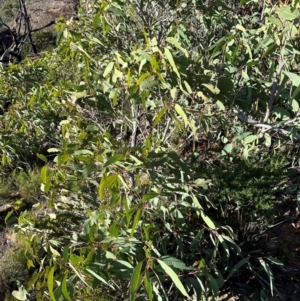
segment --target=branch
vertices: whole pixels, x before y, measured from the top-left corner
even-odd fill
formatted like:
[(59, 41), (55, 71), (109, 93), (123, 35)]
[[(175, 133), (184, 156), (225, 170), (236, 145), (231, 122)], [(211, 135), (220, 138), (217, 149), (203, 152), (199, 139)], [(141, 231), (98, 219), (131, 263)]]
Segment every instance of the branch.
[(35, 32), (41, 30), (50, 26), (56, 23), (56, 22), (52, 20), (51, 22), (50, 22), (46, 25), (42, 27), (35, 29), (31, 30), (31, 32)]
[[(263, 132), (263, 133), (267, 131), (274, 131), (278, 133), (282, 134), (286, 136), (290, 134), (289, 131), (283, 129), (276, 126), (274, 126), (254, 120), (250, 118), (241, 111), (240, 110), (237, 114), (238, 118), (243, 122), (247, 124), (249, 124), (255, 127), (262, 128), (266, 129)], [(295, 139), (300, 140), (300, 134), (296, 134), (294, 137)], [(288, 123), (290, 123), (289, 121)]]

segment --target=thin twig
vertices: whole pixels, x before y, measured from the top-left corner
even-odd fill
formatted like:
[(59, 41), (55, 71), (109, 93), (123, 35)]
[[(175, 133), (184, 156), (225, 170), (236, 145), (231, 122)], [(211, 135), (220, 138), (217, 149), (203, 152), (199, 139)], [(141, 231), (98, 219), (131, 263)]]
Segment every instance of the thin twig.
[[(273, 126), (266, 123), (262, 123), (258, 121), (252, 119), (247, 116), (241, 111), (240, 110), (237, 114), (238, 118), (243, 122), (247, 124), (249, 124), (255, 127), (257, 127), (266, 129), (268, 129), (263, 132), (269, 131), (273, 131), (277, 132), (286, 136), (290, 134), (289, 131), (283, 129), (276, 126)], [(300, 134), (296, 134), (294, 137), (295, 139), (300, 140)]]
[(167, 134), (168, 131), (172, 120), (170, 116), (167, 121), (167, 124), (164, 131), (162, 139), (162, 144), (164, 144)]

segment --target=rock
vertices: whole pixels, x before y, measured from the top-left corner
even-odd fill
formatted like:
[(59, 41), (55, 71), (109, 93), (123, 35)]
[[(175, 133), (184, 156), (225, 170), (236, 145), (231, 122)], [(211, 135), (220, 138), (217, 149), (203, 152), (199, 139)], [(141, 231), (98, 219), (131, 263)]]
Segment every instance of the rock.
[[(66, 18), (69, 18), (77, 15), (78, 5), (78, 0), (46, 0), (48, 1), (40, 0), (33, 0), (26, 4), (27, 12), (30, 18), (32, 29), (33, 30), (44, 27), (52, 21), (56, 20), (62, 16)], [(49, 31), (53, 31), (55, 25), (50, 26), (43, 30)], [(16, 16), (15, 23), (18, 23), (19, 16)]]

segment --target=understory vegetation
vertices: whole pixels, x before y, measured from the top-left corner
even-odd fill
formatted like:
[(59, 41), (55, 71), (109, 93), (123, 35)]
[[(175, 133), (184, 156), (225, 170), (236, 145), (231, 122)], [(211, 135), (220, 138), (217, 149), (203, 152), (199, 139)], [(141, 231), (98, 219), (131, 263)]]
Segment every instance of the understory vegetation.
[(298, 212), (297, 200), (299, 156), (299, 39), (299, 1), (213, 1), (81, 0), (78, 19), (59, 19), (56, 26), (57, 36), (55, 48), (45, 51), (34, 60), (26, 58), (20, 63), (1, 67), (0, 87), (1, 115), (0, 161), (1, 165), (0, 206), (9, 204), (3, 216), (3, 225), (12, 225), (18, 242), (0, 260), (0, 292), (6, 300), (92, 300), (217, 300), (227, 291), (238, 300), (286, 300), (276, 280), (288, 262), (297, 261), (296, 255), (282, 249), (279, 242), (272, 250), (268, 249), (268, 232), (285, 219), (280, 208), (289, 201), (295, 205), (292, 215)]

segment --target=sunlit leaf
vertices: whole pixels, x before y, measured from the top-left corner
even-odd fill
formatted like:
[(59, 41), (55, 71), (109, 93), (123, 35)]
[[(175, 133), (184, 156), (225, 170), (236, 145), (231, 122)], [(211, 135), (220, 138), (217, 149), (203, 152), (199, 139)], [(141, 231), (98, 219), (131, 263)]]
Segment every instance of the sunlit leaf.
[(203, 211), (202, 209), (201, 211), (201, 216), (202, 218), (209, 228), (214, 229), (216, 229), (215, 225), (212, 221)]
[(50, 270), (47, 276), (47, 283), (49, 295), (52, 301), (56, 301), (56, 299), (54, 295), (53, 288), (54, 290), (54, 275), (55, 267), (53, 266)]
[(188, 124), (188, 120), (186, 115), (184, 111), (180, 105), (176, 104), (175, 107), (176, 112), (181, 116), (184, 121), (185, 126), (186, 128)]
[(173, 70), (177, 75), (180, 79), (180, 75), (175, 63), (172, 55), (169, 49), (167, 48), (165, 48), (165, 55), (171, 66)]
[(157, 260), (157, 261), (169, 277), (170, 277), (177, 288), (183, 295), (189, 299), (190, 299), (188, 294), (185, 289), (182, 283), (177, 275), (172, 268), (171, 268), (166, 264), (162, 261), (158, 259)]
[(17, 300), (24, 301), (28, 300), (27, 298), (27, 294), (28, 294), (26, 290), (23, 286), (20, 286), (17, 292), (16, 290), (12, 291), (12, 296), (16, 298)]
[(137, 292), (140, 287), (142, 280), (141, 270), (143, 265), (143, 262), (139, 262), (135, 268), (134, 269), (131, 277), (130, 286), (129, 291), (130, 289), (130, 300), (135, 300), (135, 293)]

